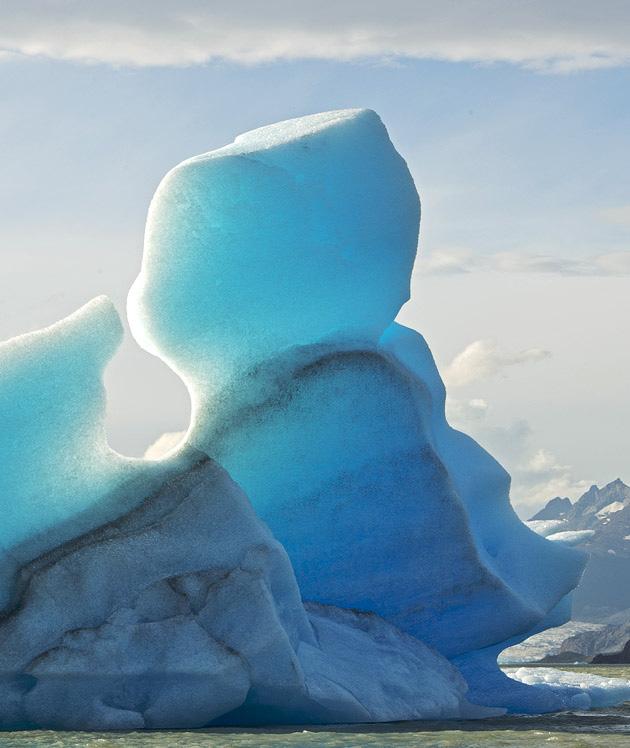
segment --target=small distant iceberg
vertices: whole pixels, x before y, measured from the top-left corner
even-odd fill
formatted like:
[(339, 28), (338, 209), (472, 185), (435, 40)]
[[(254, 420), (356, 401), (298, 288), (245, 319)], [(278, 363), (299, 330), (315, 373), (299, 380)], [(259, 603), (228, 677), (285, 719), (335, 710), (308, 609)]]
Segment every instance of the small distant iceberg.
[(593, 708), (611, 707), (630, 700), (630, 681), (625, 679), (604, 677), (582, 672), (573, 672), (545, 667), (521, 667), (516, 669), (505, 669), (510, 677), (523, 683), (547, 689), (551, 692), (557, 692), (562, 695), (567, 694), (570, 689), (575, 689), (576, 693), (567, 697), (566, 709), (587, 710)]
[(57, 325), (0, 344), (1, 496), (4, 522), (0, 528), (0, 726), (102, 730), (264, 724), (359, 722), (480, 717), (511, 711), (534, 713), (602, 702), (604, 692), (627, 699), (623, 686), (589, 680), (516, 671), (510, 679), (497, 667), (498, 652), (566, 619), (584, 561), (583, 553), (534, 533), (516, 517), (509, 501), (509, 475), (479, 444), (449, 426), (444, 415), (445, 389), (423, 336), (393, 321), (408, 295), (419, 230), (420, 203), (411, 175), (375, 112), (358, 109), (329, 112), (284, 122), (241, 135), (229, 146), (186, 160), (165, 176), (150, 205), (141, 271), (129, 294), (128, 315), (136, 341), (171, 367), (189, 387), (193, 412), (188, 433), (167, 436), (142, 459), (125, 458), (109, 448), (105, 436), (103, 371), (121, 339), (121, 323), (111, 301), (100, 296)]

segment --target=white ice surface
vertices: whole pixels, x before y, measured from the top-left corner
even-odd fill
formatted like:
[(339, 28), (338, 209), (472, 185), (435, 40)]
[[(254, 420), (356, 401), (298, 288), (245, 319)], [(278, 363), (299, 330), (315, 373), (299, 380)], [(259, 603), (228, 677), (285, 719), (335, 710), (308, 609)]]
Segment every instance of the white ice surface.
[(578, 530), (574, 531), (564, 531), (552, 533), (546, 536), (548, 540), (570, 546), (577, 545), (587, 540), (595, 534), (595, 530)]
[(566, 524), (566, 520), (558, 519), (560, 520), (531, 520), (526, 523), (529, 528), (538, 534), (544, 537), (557, 532)]
[(625, 507), (624, 503), (619, 501), (615, 501), (607, 505), (597, 512), (596, 516), (601, 519), (605, 518), (609, 515), (623, 510)]
[(548, 686), (558, 690), (577, 688), (581, 693), (571, 696), (568, 704), (569, 708), (584, 709), (613, 706), (619, 705), (630, 699), (630, 681), (625, 679), (604, 677), (588, 673), (573, 672), (544, 667), (532, 668), (523, 667), (515, 669), (507, 668), (506, 673), (512, 678), (526, 684), (536, 686)]

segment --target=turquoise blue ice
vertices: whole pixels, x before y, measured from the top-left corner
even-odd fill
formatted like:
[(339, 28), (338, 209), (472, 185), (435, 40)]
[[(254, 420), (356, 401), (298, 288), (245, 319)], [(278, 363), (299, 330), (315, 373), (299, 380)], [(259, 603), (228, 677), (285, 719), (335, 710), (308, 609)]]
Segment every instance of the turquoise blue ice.
[(420, 208), (418, 196), (405, 162), (395, 150), (379, 117), (370, 110), (348, 110), (312, 116), (262, 128), (238, 137), (233, 144), (183, 162), (168, 173), (156, 191), (149, 212), (142, 270), (130, 294), (129, 315), (134, 334), (142, 345), (168, 361), (189, 382), (200, 382), (193, 395), (203, 399), (235, 369), (242, 371), (294, 346), (329, 341), (351, 345), (358, 341), (375, 341), (409, 296), (410, 275), (416, 251)]
[(509, 475), (471, 439), (449, 428), (444, 417), (445, 390), (425, 341), (393, 321), (409, 294), (409, 280), (418, 240), (419, 201), (413, 180), (375, 112), (350, 109), (294, 120), (241, 135), (233, 144), (182, 163), (167, 175), (156, 192), (149, 214), (142, 271), (128, 299), (130, 318), (137, 341), (172, 365), (191, 389), (194, 410), (189, 442), (218, 460), (244, 488), (257, 511), (288, 550), (304, 599), (376, 612), (450, 656), (493, 645), (534, 627), (579, 579), (579, 555), (541, 540), (519, 521), (509, 503)]
[[(97, 521), (106, 509), (100, 500), (134, 472), (133, 461), (124, 459), (107, 446), (104, 421), (106, 402), (102, 377), (105, 366), (114, 353), (122, 337), (122, 326), (112, 303), (104, 296), (93, 300), (64, 320), (48, 328), (27, 334), (0, 344), (0, 451), (2, 462), (0, 474), (0, 499), (2, 510), (0, 529), (0, 547), (18, 562), (66, 538), (66, 523), (70, 521), (69, 536)], [(6, 583), (0, 590), (0, 600), (7, 594)], [(8, 560), (1, 567), (3, 574), (7, 573)]]
[(165, 176), (150, 206), (141, 272), (129, 295), (128, 315), (136, 341), (169, 364), (189, 387), (193, 408), (192, 423), (180, 447), (161, 460), (129, 460), (109, 449), (104, 430), (105, 396), (101, 375), (122, 334), (112, 303), (101, 297), (51, 328), (14, 339), (0, 346), (0, 413), (3, 419), (0, 497), (2, 504), (0, 658), (0, 723), (89, 728), (195, 726), (223, 722), (383, 721), (429, 717), (483, 716), (485, 707), (534, 712), (589, 705), (588, 689), (567, 682), (536, 684), (527, 673), (517, 682), (502, 675), (495, 664), (500, 649), (568, 616), (568, 594), (579, 580), (583, 559), (577, 551), (534, 534), (517, 519), (509, 501), (509, 475), (480, 445), (445, 422), (445, 389), (423, 336), (394, 322), (407, 298), (419, 231), (420, 204), (412, 177), (375, 112), (359, 109), (325, 113), (266, 127), (238, 137), (232, 145), (184, 161)]

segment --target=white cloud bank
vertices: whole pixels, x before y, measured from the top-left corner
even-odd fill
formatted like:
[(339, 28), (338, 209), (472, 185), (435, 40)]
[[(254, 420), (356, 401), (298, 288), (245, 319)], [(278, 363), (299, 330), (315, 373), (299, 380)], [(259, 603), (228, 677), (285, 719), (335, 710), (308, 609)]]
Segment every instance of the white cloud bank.
[[(506, 367), (531, 362), (540, 361), (551, 356), (550, 352), (539, 348), (532, 348), (512, 354), (501, 352), (493, 340), (477, 340), (470, 344), (456, 356), (444, 372), (444, 379), (447, 389), (462, 387), (478, 381), (485, 380), (502, 373)], [(483, 401), (475, 400), (470, 402), (478, 407)]]
[(507, 62), (542, 71), (561, 72), (627, 65), (630, 61), (630, 3), (620, 0), (527, 0), (478, 0), (469, 3), (458, 0), (392, 0), (377, 2), (361, 0), (322, 0), (310, 3), (287, 0), (217, 0), (209, 3), (198, 0), (85, 0), (81, 2), (51, 2), (47, 0), (4, 0), (0, 6), (0, 52), (133, 66), (193, 65), (218, 60), (252, 63), (297, 59), (329, 59), (333, 60), (411, 58), (474, 62)]
[(507, 469), (512, 478), (511, 499), (518, 514), (526, 520), (545, 505), (548, 500), (556, 496), (567, 496), (573, 500), (578, 499), (594, 482), (577, 476), (572, 466), (565, 464), (549, 451), (536, 445), (536, 438), (529, 423), (524, 420), (517, 420), (507, 425), (499, 425), (489, 420), (490, 408), (484, 400), (475, 399), (466, 401), (448, 397), (447, 402), (447, 416), (451, 425), (471, 435)]
[[(539, 254), (515, 251), (490, 254), (479, 254), (467, 249), (437, 250), (426, 255), (420, 254), (417, 264), (419, 273), (434, 275), (450, 275), (480, 271), (503, 273), (520, 273), (553, 274), (569, 276), (630, 276), (630, 251), (621, 251), (598, 254), (587, 258), (570, 258), (546, 254)], [(619, 209), (617, 220), (620, 224), (625, 214)], [(630, 208), (627, 218), (630, 224)]]
[[(515, 465), (512, 471), (512, 476), (514, 488), (513, 499), (532, 515), (545, 504), (548, 500), (557, 496), (568, 497), (574, 501), (590, 488), (592, 481), (577, 478), (574, 474), (572, 466), (561, 464), (553, 454), (543, 448), (529, 454), (523, 463)], [(524, 451), (527, 451), (527, 445), (524, 445)]]
[(443, 373), (448, 395), (446, 405), (448, 421), (455, 427), (471, 435), (504, 465), (512, 477), (511, 499), (518, 513), (524, 518), (529, 518), (551, 498), (560, 495), (576, 499), (589, 488), (593, 482), (576, 477), (572, 466), (563, 464), (549, 451), (536, 445), (532, 430), (527, 420), (517, 420), (508, 425), (495, 424), (492, 420), (490, 407), (486, 400), (479, 398), (466, 399), (451, 396), (453, 390), (486, 380), (503, 373), (507, 367), (544, 360), (552, 354), (537, 347), (511, 354), (500, 351), (495, 342), (488, 340), (479, 340), (473, 342), (457, 355)]

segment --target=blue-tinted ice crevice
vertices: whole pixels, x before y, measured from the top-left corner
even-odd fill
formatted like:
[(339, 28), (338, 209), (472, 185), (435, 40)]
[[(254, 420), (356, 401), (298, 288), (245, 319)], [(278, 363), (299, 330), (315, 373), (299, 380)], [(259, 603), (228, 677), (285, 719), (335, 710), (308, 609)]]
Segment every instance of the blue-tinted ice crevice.
[(120, 320), (108, 299), (98, 298), (61, 323), (0, 345), (0, 410), (3, 420), (0, 496), (6, 521), (0, 530), (3, 614), (0, 623), (0, 725), (86, 728), (193, 727), (211, 724), (365, 721), (482, 716), (492, 710), (543, 711), (571, 706), (578, 690), (516, 683), (502, 676), (495, 663), (502, 647), (565, 613), (563, 600), (580, 578), (582, 556), (532, 533), (518, 520), (509, 503), (509, 476), (485, 450), (445, 422), (443, 385), (424, 338), (393, 321), (408, 296), (420, 222), (420, 204), (412, 177), (377, 115), (369, 110), (345, 110), (300, 118), (246, 133), (226, 147), (184, 161), (165, 176), (150, 205), (141, 271), (129, 295), (128, 316), (138, 343), (171, 366), (191, 390), (192, 424), (181, 446), (162, 460), (130, 460), (110, 450), (105, 439), (103, 370), (121, 338)]

